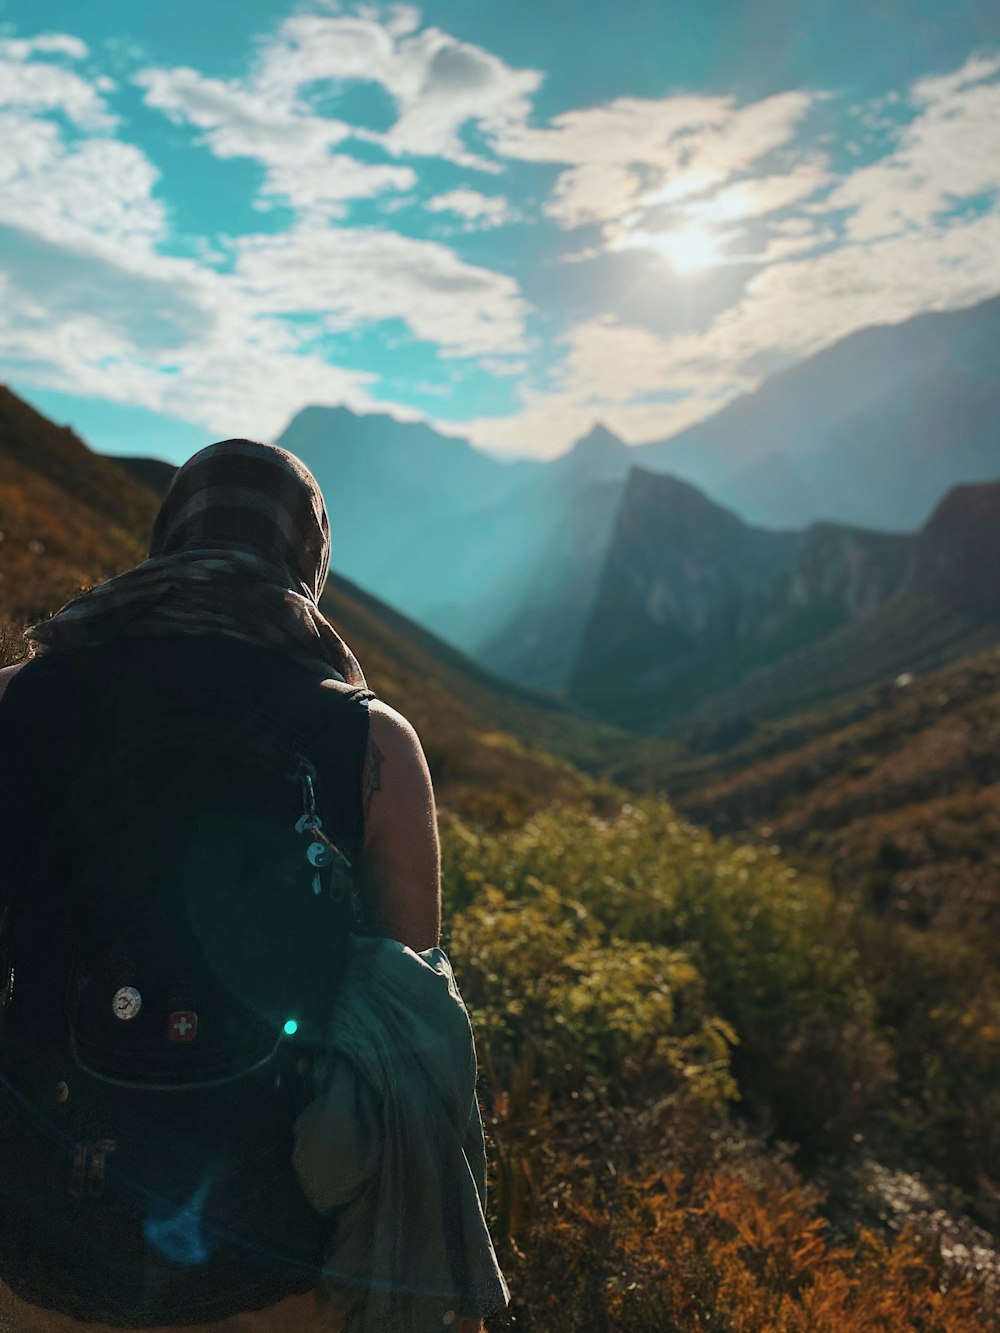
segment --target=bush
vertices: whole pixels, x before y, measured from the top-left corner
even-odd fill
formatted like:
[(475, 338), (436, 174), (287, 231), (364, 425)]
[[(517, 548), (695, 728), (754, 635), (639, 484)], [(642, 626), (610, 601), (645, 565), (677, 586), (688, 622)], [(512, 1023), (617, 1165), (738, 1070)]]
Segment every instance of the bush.
[(601, 1050), (604, 1070), (666, 1069), (713, 1100), (729, 1091), (725, 1049), (734, 1045), (731, 1064), (746, 1102), (814, 1155), (837, 1150), (870, 1111), (881, 1106), (892, 1078), (887, 1049), (874, 1030), (873, 1007), (851, 941), (849, 916), (819, 881), (799, 875), (770, 851), (721, 843), (681, 821), (663, 804), (626, 805), (612, 821), (566, 810), (539, 815), (520, 828), (497, 834), (477, 833), (455, 820), (444, 822), (445, 892), (461, 979), (492, 1045), (500, 1036), (505, 1053), (536, 1041), (551, 1043), (568, 1024), (578, 1045), (570, 1067)]

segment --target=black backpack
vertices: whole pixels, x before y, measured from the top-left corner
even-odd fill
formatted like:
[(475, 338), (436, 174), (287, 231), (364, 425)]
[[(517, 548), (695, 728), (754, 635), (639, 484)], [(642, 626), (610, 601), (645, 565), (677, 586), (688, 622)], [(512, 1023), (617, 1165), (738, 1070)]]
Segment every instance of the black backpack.
[[(315, 1284), (332, 1223), (313, 1212), (291, 1166), (291, 1126), (315, 1092), (312, 1070), (333, 1010), (354, 923), (353, 884), (335, 809), (324, 806), (322, 774), (345, 709), (372, 696), (342, 687), (332, 729), (316, 717), (316, 691), (296, 667), (258, 703), (248, 708), (244, 691), (210, 681), (193, 699), (138, 671), (121, 673), (113, 689), (67, 690), (43, 717), (17, 679), (0, 709), (0, 763), (17, 762), (22, 770), (0, 784), (15, 810), (0, 810), (8, 845), (0, 859), (0, 1275), (26, 1300), (80, 1318), (130, 1326), (204, 1321), (263, 1306)], [(312, 700), (304, 716), (289, 700)]]

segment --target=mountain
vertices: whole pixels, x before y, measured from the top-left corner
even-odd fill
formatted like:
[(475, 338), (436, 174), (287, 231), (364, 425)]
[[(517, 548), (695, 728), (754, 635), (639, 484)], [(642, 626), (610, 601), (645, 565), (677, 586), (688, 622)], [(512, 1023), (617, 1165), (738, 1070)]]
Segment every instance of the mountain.
[(597, 422), (586, 435), (577, 440), (570, 450), (553, 460), (550, 465), (553, 474), (563, 477), (584, 477), (593, 482), (623, 482), (634, 462), (631, 448), (602, 423)]
[[(490, 672), (533, 688), (559, 689), (565, 681), (593, 594), (631, 456), (630, 448), (599, 423), (568, 452), (547, 465), (499, 463), (463, 442), (383, 415), (359, 417), (347, 410), (314, 407), (297, 414), (279, 441), (309, 465), (324, 491), (331, 522), (332, 568), (371, 590), (385, 603), (475, 656)], [(163, 494), (173, 474), (173, 466), (151, 459), (117, 457), (113, 461)]]
[(1000, 409), (1000, 382), (993, 371), (1000, 348), (1000, 298), (965, 310), (920, 316), (902, 324), (863, 330), (779, 374), (710, 418), (668, 439), (630, 447), (599, 423), (567, 453), (549, 462), (502, 463), (424, 424), (402, 423), (386, 415), (358, 416), (343, 408), (309, 407), (295, 417), (278, 441), (303, 458), (322, 484), (332, 519), (334, 568), (508, 679), (550, 690), (565, 690), (605, 560), (626, 477), (632, 466), (686, 480), (752, 525), (790, 531), (824, 521), (858, 530), (914, 531), (950, 487), (1000, 478), (1000, 435), (993, 425)]
[(136, 479), (162, 496), (166, 491), (176, 470), (175, 466), (160, 459), (145, 457), (115, 456), (115, 461)]
[(509, 590), (503, 621), (475, 645), (476, 657), (504, 677), (541, 689), (561, 690), (566, 682), (592, 600), (630, 463), (630, 448), (604, 426), (598, 423), (571, 450), (537, 471), (530, 494), (522, 490), (525, 509), (532, 514), (533, 539), (521, 545), (521, 575)]
[[(299, 456), (309, 466), (323, 490), (330, 518), (334, 569), (432, 628), (437, 628), (435, 608), (452, 602), (473, 603), (482, 595), (481, 568), (465, 538), (467, 532), (484, 529), (483, 515), (489, 515), (503, 499), (515, 492), (531, 464), (500, 464), (462, 440), (442, 435), (423, 423), (403, 423), (383, 414), (359, 416), (346, 409), (312, 406), (298, 413), (276, 442)], [(485, 547), (489, 550), (489, 519), (485, 520)]]
[[(963, 311), (922, 316), (907, 323), (859, 332), (780, 374), (703, 422), (665, 441), (630, 447), (599, 423), (564, 455), (547, 462), (502, 462), (428, 426), (378, 414), (359, 416), (345, 408), (307, 407), (292, 419), (279, 441), (305, 460), (324, 489), (331, 520), (333, 569), (499, 675), (527, 686), (563, 694), (570, 680), (607, 560), (627, 476), (632, 466), (694, 484), (750, 526), (788, 532), (826, 521), (810, 538), (797, 579), (807, 579), (810, 558), (827, 568), (825, 551), (841, 528), (914, 530), (951, 486), (1000, 478), (1000, 436), (994, 427), (1000, 390), (993, 370), (1000, 341), (1000, 298)], [(100, 469), (127, 467), (147, 507), (144, 521), (126, 520), (144, 540), (149, 488), (159, 491), (170, 476), (170, 466), (154, 459), (92, 460), (77, 499), (100, 507)], [(815, 637), (812, 621), (829, 630), (841, 622), (837, 607), (810, 594), (808, 607), (787, 615), (780, 602), (771, 608), (779, 623), (775, 639), (790, 649)], [(747, 660), (718, 668), (712, 689), (743, 682), (746, 669), (775, 660), (762, 641)], [(36, 570), (28, 557), (18, 576), (19, 614), (30, 615), (47, 597), (33, 592)], [(63, 581), (64, 595), (116, 561), (110, 554)], [(8, 450), (9, 469), (31, 467), (31, 449)], [(972, 557), (970, 570), (956, 575), (957, 587), (981, 586)], [(874, 549), (877, 538), (854, 536), (856, 550)], [(62, 432), (62, 447), (73, 457), (72, 432)], [(54, 446), (47, 453), (57, 471), (61, 454)], [(942, 559), (950, 539), (941, 527)], [(82, 556), (86, 541), (71, 544)]]
[(1000, 379), (995, 372), (1000, 355), (1000, 297), (966, 309), (921, 315), (900, 324), (863, 329), (767, 380), (759, 389), (734, 401), (715, 415), (667, 439), (634, 447), (634, 464), (650, 470), (674, 472), (704, 488), (752, 522), (770, 526), (801, 526), (822, 518), (864, 526), (905, 530), (919, 526), (943, 493), (957, 484), (1000, 479)]
[(989, 485), (955, 487), (945, 498), (932, 515), (922, 531), (909, 581), (913, 592), (934, 594), (962, 612), (994, 619), (1000, 618), (1000, 481)]
[(123, 481), (117, 462), (90, 450), (71, 429), (54, 424), (4, 386), (0, 384), (0, 444), (6, 472), (9, 465), (17, 465), (44, 477), (99, 516), (116, 533), (146, 542), (156, 508), (156, 499), (149, 486), (136, 480)]
[(931, 669), (1000, 638), (1000, 603), (994, 575), (1000, 526), (1000, 484), (958, 488), (948, 495), (918, 534), (885, 533), (834, 523), (814, 524), (803, 532), (779, 532), (751, 526), (685, 482), (636, 469), (629, 475), (598, 587), (570, 679), (569, 697), (618, 724), (650, 731), (689, 717), (761, 717), (791, 712), (891, 677), (896, 672)]
[(671, 697), (680, 711), (707, 690), (723, 688), (737, 673), (733, 647), (747, 630), (746, 613), (755, 598), (760, 601), (785, 563), (792, 535), (754, 530), (685, 482), (635, 469), (626, 484), (592, 610), (583, 633), (569, 685), (570, 696), (593, 709), (609, 707), (609, 715), (626, 724), (640, 726), (652, 698)]
[(303, 459), (322, 486), (331, 518), (334, 568), (499, 673), (532, 686), (557, 687), (563, 683), (590, 600), (630, 456), (628, 446), (599, 424), (568, 453), (548, 464), (496, 461), (462, 441), (386, 416), (358, 417), (346, 410), (312, 407), (297, 415), (278, 441)]
[(478, 645), (476, 658), (504, 677), (538, 689), (561, 691), (572, 667), (604, 559), (621, 492), (621, 482), (585, 483), (563, 493), (553, 505), (559, 519), (547, 541), (537, 546), (517, 599), (510, 598), (511, 612), (502, 626)]

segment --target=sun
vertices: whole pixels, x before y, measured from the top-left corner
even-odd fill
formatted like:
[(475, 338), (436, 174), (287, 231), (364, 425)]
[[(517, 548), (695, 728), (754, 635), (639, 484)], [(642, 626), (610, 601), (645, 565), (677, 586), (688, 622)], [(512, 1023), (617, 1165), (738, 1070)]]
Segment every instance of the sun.
[(655, 237), (655, 247), (667, 260), (677, 274), (686, 274), (698, 272), (718, 264), (722, 258), (719, 246), (719, 239), (705, 228), (697, 226), (690, 226), (680, 229), (662, 233)]
[(636, 249), (651, 251), (667, 262), (677, 275), (682, 276), (698, 273), (726, 262), (723, 247), (733, 238), (731, 234), (719, 234), (710, 227), (696, 222), (687, 223), (664, 231), (626, 230), (614, 243), (613, 248), (621, 250)]

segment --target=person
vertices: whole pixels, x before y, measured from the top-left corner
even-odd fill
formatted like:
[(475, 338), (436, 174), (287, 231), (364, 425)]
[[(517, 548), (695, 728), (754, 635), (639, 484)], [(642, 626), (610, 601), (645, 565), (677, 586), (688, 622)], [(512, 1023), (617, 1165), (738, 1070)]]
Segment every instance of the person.
[[(461, 1010), (458, 1025), (449, 1017), (450, 1030), (463, 1036), (468, 1021), (441, 945), (440, 857), (433, 786), (420, 740), (406, 717), (367, 691), (363, 671), (350, 648), (318, 607), (330, 559), (330, 526), (320, 488), (301, 460), (277, 446), (231, 439), (202, 449), (178, 470), (154, 522), (148, 558), (136, 568), (80, 595), (50, 619), (28, 629), (31, 657), (0, 671), (0, 700), (13, 702), (41, 665), (75, 649), (98, 648), (109, 691), (120, 687), (111, 678), (122, 660), (194, 684), (203, 673), (215, 671), (234, 692), (277, 656), (295, 668), (321, 667), (320, 673), (296, 678), (298, 691), (315, 691), (316, 707), (328, 707), (329, 687), (342, 687), (343, 712), (364, 744), (344, 752), (359, 772), (339, 774), (336, 785), (357, 835), (354, 881), (360, 927), (366, 943), (353, 970), (355, 992), (344, 1006), (354, 1027), (341, 1041), (357, 1043), (359, 1028), (380, 1022), (379, 1004), (364, 998), (367, 973), (388, 977), (385, 995), (444, 996), (450, 1012)], [(309, 1175), (315, 1147), (330, 1149), (326, 1126), (344, 1114), (342, 1106), (328, 1116), (336, 1092), (328, 1087), (303, 1116), (295, 1162), (304, 1191), (318, 1207), (326, 1206)], [(292, 1294), (273, 1307), (210, 1325), (216, 1331), (310, 1327), (305, 1296)], [(484, 1303), (500, 1307), (508, 1297), (481, 1215), (466, 1233), (481, 1248), (472, 1265)], [(73, 1321), (21, 1304), (16, 1327), (58, 1329)], [(383, 1181), (367, 1191), (367, 1211), (355, 1212), (359, 1225), (373, 1226), (373, 1211), (398, 1199)], [(452, 1309), (444, 1321), (465, 1333), (486, 1330), (481, 1313)], [(355, 1294), (344, 1315), (347, 1327), (367, 1328), (364, 1311)], [(464, 1113), (474, 1125), (472, 1156), (483, 1137), (473, 1092)], [(485, 1175), (475, 1197), (471, 1212), (482, 1208)], [(369, 1241), (347, 1236), (347, 1247), (364, 1250)], [(330, 770), (344, 767), (344, 755), (329, 755)], [(398, 1327), (418, 1328), (411, 1314), (404, 1314)], [(396, 1019), (401, 1032), (414, 1015), (405, 1013)], [(405, 1119), (407, 1093), (394, 1104)], [(425, 1078), (422, 1107), (434, 1092)], [(367, 1130), (385, 1117), (376, 1109)]]

